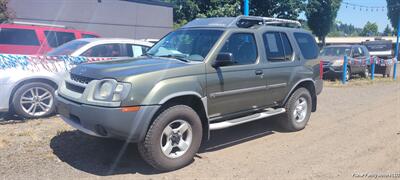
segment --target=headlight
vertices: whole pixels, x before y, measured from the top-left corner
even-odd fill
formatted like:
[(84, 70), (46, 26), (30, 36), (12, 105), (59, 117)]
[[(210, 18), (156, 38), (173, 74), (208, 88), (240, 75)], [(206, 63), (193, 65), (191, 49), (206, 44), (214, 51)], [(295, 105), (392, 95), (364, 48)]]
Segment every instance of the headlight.
[(121, 83), (111, 79), (106, 79), (98, 82), (94, 94), (94, 98), (95, 100), (108, 101), (112, 101), (116, 102), (120, 101), (125, 98), (128, 94), (130, 90), (131, 86), (129, 83)]
[(336, 61), (332, 61), (331, 66), (343, 66), (344, 61), (342, 60), (334, 60)]

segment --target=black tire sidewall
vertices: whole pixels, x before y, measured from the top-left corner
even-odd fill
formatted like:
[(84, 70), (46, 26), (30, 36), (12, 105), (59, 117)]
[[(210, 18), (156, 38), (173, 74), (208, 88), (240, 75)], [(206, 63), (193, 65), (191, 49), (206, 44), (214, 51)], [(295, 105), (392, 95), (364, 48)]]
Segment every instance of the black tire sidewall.
[[(139, 149), (144, 160), (157, 169), (163, 171), (169, 171), (178, 169), (185, 166), (193, 161), (193, 159), (199, 148), (201, 144), (202, 136), (202, 126), (200, 118), (194, 110), (188, 106), (182, 105), (177, 105), (169, 107), (159, 114), (149, 129), (144, 142), (139, 143)], [(161, 135), (165, 127), (170, 123), (177, 119), (183, 120), (190, 124), (192, 131), (192, 142), (188, 150), (181, 156), (177, 158), (170, 158), (164, 155), (161, 149), (160, 145), (160, 141)]]
[[(285, 108), (287, 112), (286, 113), (287, 116), (284, 118), (287, 118), (286, 122), (283, 123), (285, 123), (285, 127), (287, 130), (294, 131), (298, 131), (304, 129), (308, 122), (311, 115), (311, 113), (312, 101), (311, 96), (308, 90), (304, 88), (298, 88), (292, 95), (289, 99), (287, 103)], [(296, 109), (295, 105), (296, 101), (301, 97), (303, 97), (307, 102), (307, 113), (305, 119), (301, 122), (296, 122), (294, 117), (293, 114), (295, 107)]]
[[(55, 95), (54, 97), (55, 88), (48, 84), (40, 82), (30, 82), (32, 83), (27, 83), (23, 85), (16, 90), (12, 100), (12, 106), (13, 110), (16, 114), (25, 118), (37, 118), (49, 116), (55, 112)], [(40, 116), (33, 116), (25, 112), (24, 111), (21, 106), (20, 104), (20, 100), (24, 92), (29, 89), (35, 87), (39, 87), (43, 88), (47, 90), (52, 94), (53, 102), (52, 106), (48, 112)]]

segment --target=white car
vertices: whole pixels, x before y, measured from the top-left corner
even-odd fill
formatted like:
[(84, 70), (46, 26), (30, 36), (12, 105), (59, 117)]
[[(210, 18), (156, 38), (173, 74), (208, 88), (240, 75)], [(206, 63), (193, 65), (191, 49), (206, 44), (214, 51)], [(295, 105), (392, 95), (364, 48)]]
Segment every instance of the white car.
[[(54, 92), (62, 81), (67, 73), (64, 67), (55, 72), (51, 72), (44, 69), (41, 69), (34, 71), (25, 70), (21, 68), (9, 68), (7, 69), (0, 69), (0, 112), (8, 112), (11, 110), (21, 117), (28, 118), (37, 118), (49, 115), (55, 111)], [(140, 56), (144, 53), (153, 45), (152, 43), (128, 39), (114, 39), (92, 38), (71, 41), (55, 49), (47, 54), (49, 56), (59, 56), (63, 55), (93, 57), (110, 57), (114, 58), (119, 57), (136, 57)]]

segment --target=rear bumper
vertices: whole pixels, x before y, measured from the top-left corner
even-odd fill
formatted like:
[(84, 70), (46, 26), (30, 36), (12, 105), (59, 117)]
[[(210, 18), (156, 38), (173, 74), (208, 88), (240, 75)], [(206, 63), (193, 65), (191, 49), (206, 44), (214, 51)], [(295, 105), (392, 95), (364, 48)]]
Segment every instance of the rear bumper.
[(56, 103), (58, 112), (64, 121), (73, 127), (87, 134), (100, 137), (107, 137), (125, 140), (132, 142), (138, 142), (144, 139), (144, 138), (153, 116), (155, 114), (159, 107), (158, 105), (150, 106), (141, 106), (139, 111), (133, 112), (122, 112), (120, 108), (114, 108), (102, 107), (76, 103), (69, 100), (58, 95), (56, 95)]

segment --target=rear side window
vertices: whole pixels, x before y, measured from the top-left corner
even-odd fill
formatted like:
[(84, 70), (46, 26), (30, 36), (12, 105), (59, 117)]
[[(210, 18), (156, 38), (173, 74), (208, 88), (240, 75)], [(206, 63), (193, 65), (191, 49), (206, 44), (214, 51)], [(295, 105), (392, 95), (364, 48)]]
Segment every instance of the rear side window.
[(0, 28), (0, 44), (20, 45), (25, 45), (38, 46), (40, 45), (35, 31), (33, 30), (22, 29), (6, 28)]
[(127, 55), (130, 57), (138, 57), (144, 54), (148, 49), (148, 48), (143, 46), (132, 44), (127, 44), (125, 45), (127, 49)]
[(272, 62), (289, 61), (291, 61), (293, 56), (293, 50), (289, 40), (286, 34), (281, 32), (268, 32), (263, 35), (263, 37), (266, 51), (268, 60)]
[(82, 38), (97, 38), (97, 36), (89, 34), (82, 34)]
[(76, 39), (74, 33), (66, 32), (49, 31), (45, 31), (45, 35), (48, 43), (50, 47), (54, 48), (59, 46), (65, 43), (73, 40)]
[(318, 48), (319, 49), (313, 36), (310, 35), (306, 33), (301, 33), (295, 32), (297, 33), (294, 33), (295, 38), (305, 59), (316, 59), (318, 56), (319, 52)]

